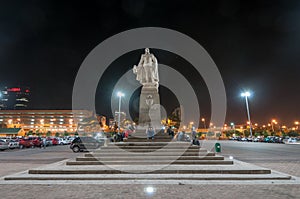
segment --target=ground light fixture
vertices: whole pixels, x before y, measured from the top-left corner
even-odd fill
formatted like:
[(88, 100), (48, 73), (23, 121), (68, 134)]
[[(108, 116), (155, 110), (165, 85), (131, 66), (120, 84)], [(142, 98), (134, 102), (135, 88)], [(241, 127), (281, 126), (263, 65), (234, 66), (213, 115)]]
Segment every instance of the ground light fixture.
[(144, 188), (144, 192), (148, 195), (152, 195), (155, 191), (155, 188), (152, 186), (148, 186)]

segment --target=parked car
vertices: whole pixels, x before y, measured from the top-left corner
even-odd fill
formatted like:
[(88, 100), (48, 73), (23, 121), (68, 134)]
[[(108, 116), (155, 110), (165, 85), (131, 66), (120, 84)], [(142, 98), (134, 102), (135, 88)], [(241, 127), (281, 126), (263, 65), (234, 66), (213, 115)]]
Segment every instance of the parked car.
[(58, 138), (58, 144), (61, 145), (65, 145), (70, 144), (69, 140), (62, 138)]
[(7, 142), (4, 140), (0, 139), (0, 149), (1, 151), (5, 150), (9, 148), (8, 142)]
[(71, 144), (70, 147), (75, 153), (86, 150), (92, 149), (96, 149), (103, 145), (105, 143), (100, 141), (92, 137), (78, 137), (74, 139)]
[(296, 143), (297, 141), (297, 139), (295, 138), (288, 138), (286, 142), (285, 140), (285, 143)]
[(46, 140), (46, 146), (52, 146), (53, 144), (52, 139), (49, 137), (45, 138)]
[(28, 139), (32, 141), (35, 148), (36, 147), (41, 147), (42, 143), (42, 139), (39, 137), (29, 137)]
[(20, 148), (19, 147), (19, 141), (17, 140), (11, 139), (10, 141), (9, 139), (8, 145), (10, 149)]
[(21, 149), (25, 147), (27, 148), (31, 147), (32, 149), (34, 147), (33, 140), (29, 140), (28, 138), (23, 138), (19, 140), (19, 146)]
[(52, 144), (53, 145), (58, 145), (59, 143), (58, 139), (56, 138), (51, 138)]

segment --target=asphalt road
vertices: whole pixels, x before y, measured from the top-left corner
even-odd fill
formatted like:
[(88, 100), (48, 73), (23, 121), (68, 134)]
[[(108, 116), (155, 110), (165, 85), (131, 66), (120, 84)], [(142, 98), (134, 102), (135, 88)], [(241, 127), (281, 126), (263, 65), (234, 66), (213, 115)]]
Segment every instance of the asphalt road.
[(249, 142), (227, 141), (221, 141), (222, 152), (221, 154), (225, 156), (232, 156), (236, 159), (247, 162), (251, 163), (264, 162), (284, 162), (282, 161), (289, 162), (296, 162), (300, 161), (300, 144), (283, 144), (267, 143)]
[[(273, 169), (281, 170), (283, 172), (289, 173), (293, 175), (300, 176), (300, 171), (297, 169), (300, 164), (300, 145), (277, 144), (269, 143), (254, 143), (248, 142), (226, 141), (220, 141), (222, 152), (219, 154), (227, 157), (231, 156), (235, 159), (246, 162), (255, 164)], [(16, 149), (3, 151), (0, 152), (0, 176), (2, 176), (34, 168), (66, 159), (74, 158), (83, 155), (83, 153), (73, 153), (68, 144), (62, 146), (52, 146), (45, 149), (39, 148)]]
[(73, 152), (69, 147), (69, 145), (65, 145), (61, 146), (54, 146), (46, 147), (45, 149), (41, 148), (36, 148), (14, 149), (10, 150), (0, 151), (0, 176), (3, 176), (30, 169), (38, 167), (60, 161), (65, 159), (74, 158), (80, 155)]
[(254, 143), (231, 141), (220, 141), (222, 149), (221, 155), (227, 157), (231, 156), (235, 159), (246, 162), (251, 163), (263, 167), (288, 174), (294, 176), (300, 177), (300, 144), (286, 144), (264, 143)]

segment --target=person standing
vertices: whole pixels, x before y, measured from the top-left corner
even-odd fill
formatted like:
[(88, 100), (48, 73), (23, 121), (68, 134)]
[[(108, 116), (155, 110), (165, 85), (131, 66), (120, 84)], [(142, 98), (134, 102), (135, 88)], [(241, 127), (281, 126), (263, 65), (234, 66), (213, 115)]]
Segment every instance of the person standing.
[(45, 150), (47, 143), (47, 142), (46, 138), (43, 138), (43, 147)]

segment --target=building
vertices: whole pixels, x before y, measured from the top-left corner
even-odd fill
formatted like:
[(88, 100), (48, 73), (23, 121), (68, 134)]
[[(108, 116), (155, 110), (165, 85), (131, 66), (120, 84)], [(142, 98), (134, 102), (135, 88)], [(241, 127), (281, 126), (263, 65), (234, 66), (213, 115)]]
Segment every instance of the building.
[(0, 91), (0, 109), (3, 110), (10, 110), (27, 109), (28, 107), (30, 95), (30, 89), (27, 87), (11, 87), (7, 88), (6, 86), (6, 88)]
[(25, 135), (25, 131), (21, 128), (0, 128), (0, 137), (7, 137), (5, 138), (10, 137), (23, 136)]
[(25, 132), (42, 133), (50, 132), (55, 133), (68, 132), (73, 133), (77, 131), (78, 123), (82, 121), (86, 118), (91, 117), (92, 112), (84, 110), (0, 110), (0, 126), (4, 126), (7, 128), (22, 128)]

